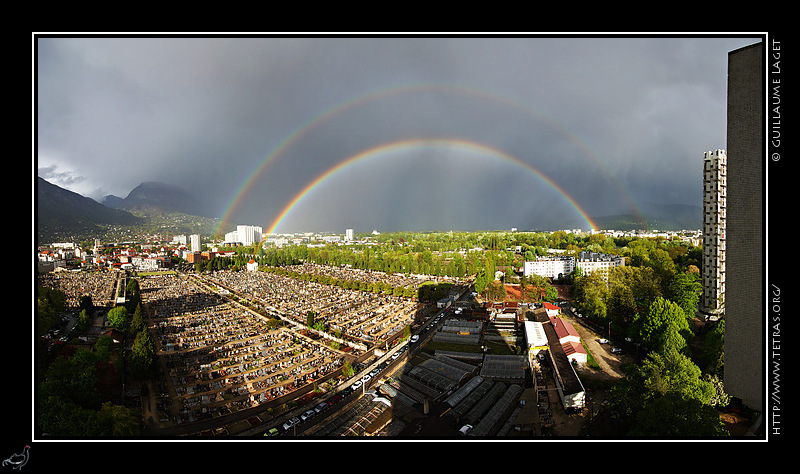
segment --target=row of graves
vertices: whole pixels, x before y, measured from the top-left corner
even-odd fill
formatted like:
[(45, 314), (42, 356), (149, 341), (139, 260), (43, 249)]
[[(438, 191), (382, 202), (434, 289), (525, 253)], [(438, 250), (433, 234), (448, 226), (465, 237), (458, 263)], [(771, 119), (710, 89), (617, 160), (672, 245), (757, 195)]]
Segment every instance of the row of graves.
[(354, 290), (266, 272), (217, 272), (207, 277), (215, 284), (239, 295), (274, 314), (300, 325), (306, 325), (308, 312), (314, 312), (314, 323), (320, 323), (328, 334), (338, 333), (343, 340), (355, 342), (354, 346), (364, 350), (373, 345), (377, 345), (393, 339), (415, 320), (429, 305), (407, 298), (388, 294)]

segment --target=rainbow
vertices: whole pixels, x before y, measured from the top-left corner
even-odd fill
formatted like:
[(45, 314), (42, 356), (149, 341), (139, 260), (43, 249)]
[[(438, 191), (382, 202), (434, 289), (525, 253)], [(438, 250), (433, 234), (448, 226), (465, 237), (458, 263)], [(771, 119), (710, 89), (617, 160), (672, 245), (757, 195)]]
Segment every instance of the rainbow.
[[(463, 94), (488, 100), (522, 111), (544, 121), (553, 127), (580, 149), (582, 153), (594, 162), (607, 177), (616, 182), (616, 178), (612, 175), (590, 149), (575, 136), (556, 123), (530, 110), (511, 100), (482, 91), (455, 85), (427, 84), (416, 84), (396, 86), (375, 90), (339, 103), (325, 109), (320, 113), (305, 122), (269, 151), (266, 156), (246, 178), (235, 192), (233, 197), (225, 208), (221, 219), (216, 228), (216, 233), (221, 233), (231, 220), (235, 210), (269, 167), (273, 163), (287, 150), (300, 140), (308, 135), (314, 130), (331, 119), (347, 111), (370, 102), (396, 95), (413, 93), (437, 91)], [(638, 217), (644, 218), (638, 206), (624, 187), (617, 187), (627, 194), (627, 198)]]
[(280, 224), (303, 199), (316, 188), (331, 177), (356, 163), (404, 150), (429, 147), (446, 147), (459, 149), (463, 151), (478, 152), (501, 159), (507, 162), (523, 168), (537, 176), (566, 199), (591, 229), (598, 229), (598, 227), (576, 201), (556, 183), (537, 169), (513, 156), (495, 148), (471, 141), (460, 139), (416, 139), (402, 140), (377, 146), (363, 151), (340, 162), (320, 175), (304, 187), (283, 209), (273, 221), (265, 233), (270, 234), (275, 233)]

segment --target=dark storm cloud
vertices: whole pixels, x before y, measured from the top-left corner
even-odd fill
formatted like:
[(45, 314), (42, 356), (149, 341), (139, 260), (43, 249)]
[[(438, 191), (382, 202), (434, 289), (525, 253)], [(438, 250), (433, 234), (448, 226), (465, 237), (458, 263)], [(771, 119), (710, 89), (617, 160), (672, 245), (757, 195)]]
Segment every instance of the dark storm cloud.
[[(242, 197), (233, 219), (266, 227), (306, 184), (341, 160), (381, 144), (421, 137), (448, 137), (479, 142), (520, 159), (552, 178), (593, 216), (610, 215), (636, 202), (695, 203), (699, 201), (702, 152), (725, 147), (726, 53), (758, 39), (734, 38), (334, 38), (141, 38), (41, 38), (37, 40), (37, 143), (39, 175), (61, 186), (98, 199), (109, 192), (123, 197), (142, 181), (159, 180), (184, 186), (220, 217), (255, 170), (289, 137), (297, 137)], [(304, 200), (308, 217), (304, 220), (299, 206), (293, 214), (294, 226), (315, 230), (324, 215), (335, 229), (345, 203), (350, 202), (352, 228), (402, 226), (431, 229), (442, 223), (458, 229), (458, 221), (481, 228), (529, 226), (528, 221), (571, 212), (569, 204), (531, 175), (510, 190), (508, 174), (489, 172), (477, 179), (461, 165), (434, 172), (393, 171), (391, 185), (367, 187), (371, 197), (353, 204), (354, 189), (329, 189), (324, 197)], [(339, 109), (335, 106), (393, 86), (399, 91)], [(526, 203), (510, 212), (496, 202), (498, 193)], [(377, 162), (360, 170), (388, 183)], [(436, 196), (441, 206), (434, 209), (425, 196)], [(442, 87), (409, 89), (403, 86), (434, 84)], [(420, 205), (431, 219), (421, 219)], [(324, 121), (313, 119), (333, 110)]]

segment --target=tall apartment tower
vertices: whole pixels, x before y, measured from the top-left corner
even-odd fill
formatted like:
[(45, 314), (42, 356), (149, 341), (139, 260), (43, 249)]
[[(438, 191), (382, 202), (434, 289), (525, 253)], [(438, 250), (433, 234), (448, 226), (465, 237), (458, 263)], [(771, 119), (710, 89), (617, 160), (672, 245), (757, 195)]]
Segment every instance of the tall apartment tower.
[(262, 227), (258, 226), (244, 225), (237, 225), (237, 240), (244, 245), (251, 245), (254, 243), (261, 242), (263, 232)]
[(190, 236), (190, 251), (195, 252), (200, 252), (201, 248), (200, 241), (200, 236), (197, 234), (193, 234), (191, 235)]
[(704, 153), (703, 187), (703, 293), (700, 304), (700, 312), (707, 316), (717, 316), (724, 313), (726, 246), (726, 238), (727, 180), (726, 163), (727, 159), (725, 150), (717, 150)]
[(726, 393), (741, 400), (743, 404), (757, 411), (763, 411), (765, 399), (764, 394), (766, 383), (764, 329), (765, 322), (764, 237), (765, 210), (764, 205), (764, 181), (766, 161), (764, 136), (765, 124), (765, 84), (764, 43), (760, 42), (729, 52), (728, 59), (727, 150), (727, 211), (726, 268), (724, 385)]

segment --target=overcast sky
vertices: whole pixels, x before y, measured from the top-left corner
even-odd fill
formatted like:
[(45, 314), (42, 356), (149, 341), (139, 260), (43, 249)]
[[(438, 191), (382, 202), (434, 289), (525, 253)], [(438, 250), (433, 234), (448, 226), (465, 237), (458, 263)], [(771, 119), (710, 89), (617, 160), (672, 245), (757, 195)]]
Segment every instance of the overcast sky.
[[(177, 184), (199, 198), (213, 217), (230, 216), (230, 225), (247, 224), (270, 228), (293, 201), (297, 201), (276, 229), (280, 232), (354, 229), (358, 231), (536, 228), (541, 225), (582, 224), (582, 215), (603, 216), (657, 204), (702, 204), (702, 153), (725, 146), (727, 53), (760, 40), (757, 36), (732, 37), (368, 38), (38, 38), (35, 42), (37, 145), (34, 155), (39, 176), (59, 186), (99, 200), (108, 193), (123, 197), (144, 180)], [(328, 176), (302, 198), (297, 194), (337, 165), (359, 154), (363, 158)]]

